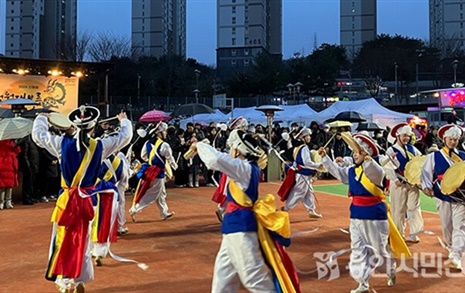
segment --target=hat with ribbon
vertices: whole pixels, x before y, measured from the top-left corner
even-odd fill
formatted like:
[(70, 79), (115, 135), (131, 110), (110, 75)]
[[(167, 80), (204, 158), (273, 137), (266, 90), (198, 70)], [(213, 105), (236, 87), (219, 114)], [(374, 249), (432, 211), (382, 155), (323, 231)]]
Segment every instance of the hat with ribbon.
[(229, 124), (229, 129), (233, 130), (234, 129), (244, 128), (245, 130), (248, 126), (248, 122), (247, 119), (246, 119), (241, 116), (239, 116), (239, 117), (232, 121), (230, 125)]
[(258, 146), (258, 143), (255, 138), (251, 135), (241, 130), (236, 129), (230, 133), (230, 135), (228, 139), (227, 144), (231, 149), (237, 149), (245, 156), (249, 155), (252, 156), (259, 157), (263, 154)]
[(438, 135), (441, 140), (444, 140), (445, 137), (448, 137), (460, 139), (463, 135), (463, 131), (462, 128), (454, 124), (449, 124), (442, 126), (438, 131)]
[(413, 134), (412, 128), (410, 127), (408, 123), (404, 122), (403, 122), (394, 126), (391, 130), (389, 135), (393, 138), (395, 139), (398, 135), (404, 134), (411, 135)]
[(68, 120), (72, 123), (76, 125), (79, 129), (89, 129), (93, 128), (96, 124), (96, 122), (100, 115), (100, 112), (96, 107), (90, 106), (81, 105), (80, 107), (74, 110), (68, 114)]
[(301, 138), (303, 138), (304, 137), (312, 134), (312, 132), (309, 128), (305, 127), (304, 127), (297, 133), (296, 137)]
[(366, 151), (373, 157), (377, 157), (379, 154), (379, 150), (376, 144), (370, 137), (363, 134), (357, 133), (358, 134), (354, 134), (353, 137), (363, 148)]

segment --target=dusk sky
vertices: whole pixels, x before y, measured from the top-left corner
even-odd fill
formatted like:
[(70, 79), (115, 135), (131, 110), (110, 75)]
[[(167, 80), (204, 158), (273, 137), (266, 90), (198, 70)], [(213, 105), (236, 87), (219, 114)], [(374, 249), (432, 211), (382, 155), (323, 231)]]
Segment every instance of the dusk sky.
[[(297, 50), (305, 55), (310, 54), (314, 47), (316, 34), (317, 45), (324, 43), (339, 44), (339, 0), (283, 0), (283, 57), (288, 60)], [(429, 36), (429, 27), (428, 0), (378, 0), (378, 33), (399, 34), (405, 36), (427, 40)], [(214, 65), (216, 58), (216, 0), (187, 0), (187, 57), (194, 58), (200, 62), (209, 65)], [(92, 33), (109, 32), (113, 34), (131, 37), (131, 0), (78, 0), (78, 31), (87, 31)], [(5, 0), (0, 0), (0, 18), (2, 22), (0, 26), (0, 53), (4, 53), (4, 20)]]

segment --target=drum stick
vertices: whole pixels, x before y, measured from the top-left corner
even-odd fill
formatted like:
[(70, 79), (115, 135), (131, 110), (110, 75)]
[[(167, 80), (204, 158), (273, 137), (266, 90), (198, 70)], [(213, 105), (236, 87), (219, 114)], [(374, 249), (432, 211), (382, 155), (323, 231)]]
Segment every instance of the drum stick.
[(329, 144), (334, 138), (336, 136), (337, 132), (335, 132), (332, 136), (326, 143), (323, 147), (324, 148), (326, 148)]

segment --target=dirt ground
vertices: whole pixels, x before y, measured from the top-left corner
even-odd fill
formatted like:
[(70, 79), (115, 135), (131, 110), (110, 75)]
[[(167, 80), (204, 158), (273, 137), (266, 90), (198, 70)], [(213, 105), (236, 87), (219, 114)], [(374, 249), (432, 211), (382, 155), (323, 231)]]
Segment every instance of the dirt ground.
[[(168, 199), (169, 209), (177, 212), (173, 218), (161, 222), (157, 205), (152, 205), (137, 216), (138, 222), (133, 224), (127, 214), (129, 232), (112, 245), (112, 250), (115, 254), (140, 261), (149, 265), (148, 271), (142, 271), (135, 264), (122, 263), (106, 258), (103, 267), (95, 267), (95, 280), (87, 285), (87, 292), (210, 292), (214, 260), (221, 241), (220, 224), (215, 216), (216, 204), (210, 200), (214, 191), (212, 187), (188, 188), (178, 188), (168, 187)], [(311, 220), (301, 204), (290, 212), (292, 232), (296, 234), (287, 250), (300, 274), (302, 292), (348, 292), (357, 286), (349, 275), (347, 268), (349, 252), (340, 256), (331, 264), (323, 264), (332, 252), (349, 248), (349, 235), (340, 231), (349, 226), (348, 207), (350, 202), (348, 198), (325, 193), (316, 192), (319, 210), (325, 216), (319, 220)], [(49, 220), (54, 202), (24, 206), (18, 203), (13, 210), (0, 210), (0, 292), (56, 292), (54, 284), (44, 279), (51, 228)], [(440, 245), (436, 236), (429, 234), (420, 235), (421, 242), (410, 246), (415, 258), (404, 262), (398, 262), (397, 284), (391, 288), (386, 286), (386, 276), (374, 276), (370, 282), (373, 292), (461, 292), (464, 274), (454, 272), (447, 262), (447, 254)], [(425, 229), (441, 236), (440, 223), (437, 214), (424, 213)], [(261, 183), (260, 193), (276, 193), (280, 183)], [(336, 181), (320, 180), (315, 184), (334, 184)], [(128, 193), (126, 200), (128, 209), (132, 198)]]

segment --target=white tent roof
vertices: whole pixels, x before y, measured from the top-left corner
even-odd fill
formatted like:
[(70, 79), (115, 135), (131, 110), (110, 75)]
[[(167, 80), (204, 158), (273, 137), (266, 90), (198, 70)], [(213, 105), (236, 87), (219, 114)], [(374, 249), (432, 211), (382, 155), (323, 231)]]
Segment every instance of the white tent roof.
[[(299, 105), (278, 105), (284, 110), (275, 112), (274, 121), (278, 121), (284, 126), (289, 126), (293, 122), (304, 124), (308, 124), (313, 121), (315, 116), (318, 113), (306, 104), (301, 104)], [(234, 108), (233, 113), (234, 118), (241, 116), (248, 120), (249, 123), (267, 125), (267, 118), (263, 112), (255, 110), (256, 108), (254, 105), (253, 107), (241, 108)], [(226, 114), (230, 117), (232, 114)]]
[(184, 119), (180, 121), (180, 127), (184, 129), (185, 129), (188, 122), (196, 123), (200, 123), (204, 125), (212, 122), (216, 122), (218, 123), (223, 122), (227, 122), (230, 117), (230, 116), (226, 115), (219, 110), (220, 109), (215, 109), (215, 113), (207, 114), (208, 113), (197, 114), (191, 117)]
[(355, 111), (364, 116), (368, 120), (365, 122), (375, 122), (380, 124), (384, 127), (394, 125), (402, 122), (406, 122), (406, 119), (414, 117), (414, 114), (407, 114), (393, 111), (386, 108), (379, 104), (374, 98), (356, 101), (338, 101), (326, 109), (318, 113), (314, 118), (314, 121), (323, 122), (334, 117), (341, 112), (350, 111)]

